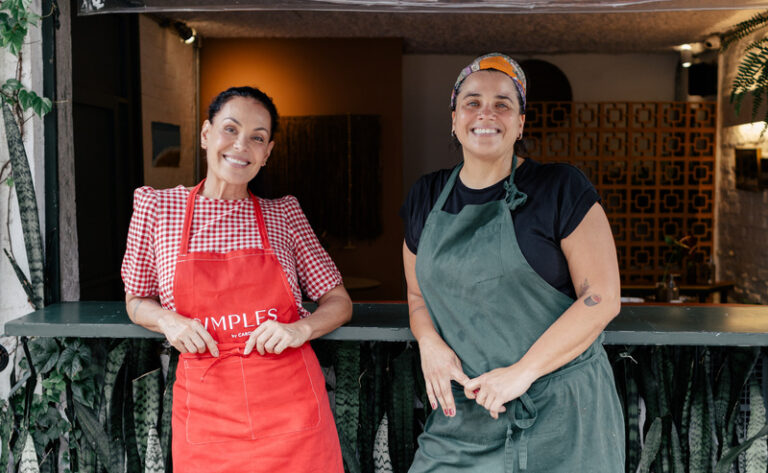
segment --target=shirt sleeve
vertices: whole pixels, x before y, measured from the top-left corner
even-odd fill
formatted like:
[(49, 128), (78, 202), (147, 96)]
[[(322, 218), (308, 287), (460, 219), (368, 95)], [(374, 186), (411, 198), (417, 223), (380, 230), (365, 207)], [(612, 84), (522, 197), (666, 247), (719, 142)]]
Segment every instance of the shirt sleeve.
[(418, 179), (411, 188), (407, 197), (400, 209), (399, 214), (403, 222), (404, 230), (404, 238), (406, 246), (413, 254), (417, 254), (420, 237), (428, 216), (449, 176), (450, 172), (437, 172), (425, 175)]
[(559, 241), (566, 238), (576, 229), (592, 206), (596, 203), (601, 201), (599, 194), (593, 185), (583, 173), (583, 172), (574, 166), (566, 164), (561, 164), (561, 189), (557, 228)]
[(157, 218), (157, 196), (151, 187), (141, 187), (134, 192), (133, 212), (129, 227), (126, 249), (122, 264), (121, 273), (125, 288), (125, 292), (140, 297), (150, 297), (159, 295), (154, 236)]
[(294, 255), (296, 263), (296, 272), (301, 287), (307, 296), (316, 301), (330, 290), (342, 284), (342, 277), (337, 267), (317, 238), (300, 206), (298, 200), (292, 196), (287, 196), (286, 200), (288, 224), (293, 233), (293, 239)]
[(415, 202), (419, 201), (418, 192), (419, 180), (411, 189), (399, 211), (399, 215), (402, 219), (404, 231), (404, 240), (407, 247), (413, 254), (417, 253), (418, 244), (421, 231), (423, 228), (423, 222), (420, 226), (418, 220), (414, 221), (413, 216), (415, 212)]

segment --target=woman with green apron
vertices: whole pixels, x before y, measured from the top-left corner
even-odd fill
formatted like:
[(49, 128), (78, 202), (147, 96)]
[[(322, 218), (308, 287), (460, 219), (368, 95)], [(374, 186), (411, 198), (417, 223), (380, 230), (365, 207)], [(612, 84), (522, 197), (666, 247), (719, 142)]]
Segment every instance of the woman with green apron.
[(619, 275), (615, 248), (609, 225), (595, 189), (578, 169), (566, 164), (540, 164), (517, 155), (524, 126), (526, 79), (518, 63), (506, 56), (495, 53), (476, 58), (459, 76), (452, 95), (452, 135), (461, 146), (464, 161), (456, 167), (424, 176), (414, 185), (401, 212), (406, 225), (404, 258), (411, 326), (419, 345), (428, 398), (434, 410), (427, 420), (410, 473), (440, 472), (617, 473), (624, 470), (624, 424), (611, 370), (601, 343), (604, 326), (619, 312)]

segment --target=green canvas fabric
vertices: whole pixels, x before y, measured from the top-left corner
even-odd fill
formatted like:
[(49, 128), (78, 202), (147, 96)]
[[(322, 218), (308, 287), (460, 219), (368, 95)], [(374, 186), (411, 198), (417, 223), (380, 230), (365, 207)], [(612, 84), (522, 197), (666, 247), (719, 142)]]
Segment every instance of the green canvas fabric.
[[(510, 211), (525, 203), (526, 197), (513, 184), (517, 157), (506, 185), (506, 199), (479, 205), (467, 205), (456, 215), (441, 211), (457, 177), (462, 164), (456, 167), (427, 219), (419, 244), (416, 265), (417, 280), (432, 320), (438, 332), (460, 358), (464, 372), (471, 377), (517, 362), (541, 335), (574, 301), (548, 284), (530, 266), (519, 248)], [(433, 411), (427, 420), (410, 473), (493, 473), (497, 472), (556, 473), (618, 473), (624, 470), (624, 422), (611, 368), (601, 343), (602, 335), (582, 354), (570, 363), (535, 382), (523, 396), (506, 404), (506, 411), (495, 421), (486, 410), (464, 395), (462, 387), (454, 382), (453, 392), (456, 402), (456, 417), (448, 417), (440, 410)]]

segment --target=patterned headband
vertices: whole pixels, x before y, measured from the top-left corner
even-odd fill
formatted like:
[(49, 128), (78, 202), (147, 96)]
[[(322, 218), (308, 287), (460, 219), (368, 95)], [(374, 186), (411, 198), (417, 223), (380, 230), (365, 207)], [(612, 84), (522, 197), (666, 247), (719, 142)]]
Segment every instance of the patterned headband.
[(462, 70), (457, 79), (452, 92), (451, 99), (451, 110), (455, 110), (456, 100), (460, 88), (464, 80), (471, 74), (478, 71), (491, 69), (502, 72), (509, 76), (515, 84), (522, 100), (522, 110), (525, 110), (526, 102), (526, 79), (523, 71), (519, 64), (511, 58), (501, 53), (490, 53), (477, 58), (469, 65)]

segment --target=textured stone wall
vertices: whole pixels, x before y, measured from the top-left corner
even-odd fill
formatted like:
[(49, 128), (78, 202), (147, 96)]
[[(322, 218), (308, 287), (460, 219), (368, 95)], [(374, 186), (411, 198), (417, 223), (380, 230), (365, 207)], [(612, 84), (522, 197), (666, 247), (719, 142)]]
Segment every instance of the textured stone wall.
[[(195, 108), (196, 98), (196, 73), (194, 48), (190, 45), (184, 44), (172, 28), (164, 28), (148, 17), (143, 15), (139, 17), (140, 41), (142, 114), (144, 160), (144, 183), (155, 188), (167, 188), (179, 185), (193, 186), (195, 182), (195, 155), (199, 130)], [(152, 139), (151, 122), (160, 122), (180, 126), (180, 159), (178, 167), (153, 167)]]
[(721, 122), (718, 191), (717, 271), (719, 279), (736, 281), (735, 301), (768, 304), (768, 190), (749, 191), (736, 188), (735, 161), (735, 148), (760, 148), (764, 157), (768, 157), (768, 133), (760, 136), (763, 126), (762, 122), (750, 126), (751, 102), (746, 101), (740, 114), (736, 116), (729, 101), (731, 84), (744, 52), (745, 46), (760, 36), (754, 35), (730, 47), (720, 58), (720, 85), (719, 104), (721, 112)]

